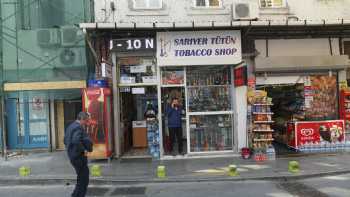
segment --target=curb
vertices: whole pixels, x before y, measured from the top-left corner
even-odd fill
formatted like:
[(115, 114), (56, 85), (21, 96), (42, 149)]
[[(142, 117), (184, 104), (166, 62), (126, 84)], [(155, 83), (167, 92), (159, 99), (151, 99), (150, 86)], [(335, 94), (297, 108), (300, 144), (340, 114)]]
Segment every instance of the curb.
[[(224, 182), (257, 181), (282, 181), (286, 182), (293, 181), (297, 181), (303, 179), (314, 178), (319, 177), (332, 176), (350, 173), (350, 170), (344, 170), (340, 171), (334, 171), (318, 173), (301, 175), (292, 175), (274, 176), (252, 177), (235, 177), (195, 178), (169, 178), (159, 179), (155, 178), (145, 179), (144, 178), (138, 179), (129, 179), (119, 180), (115, 178), (90, 178), (90, 185), (132, 185), (141, 184), (164, 183), (177, 183), (210, 182)], [(75, 178), (54, 178), (50, 177), (30, 178), (32, 177), (22, 178), (18, 177), (12, 178), (8, 178), (0, 177), (0, 185), (4, 186), (13, 185), (66, 185), (75, 184), (76, 180)]]

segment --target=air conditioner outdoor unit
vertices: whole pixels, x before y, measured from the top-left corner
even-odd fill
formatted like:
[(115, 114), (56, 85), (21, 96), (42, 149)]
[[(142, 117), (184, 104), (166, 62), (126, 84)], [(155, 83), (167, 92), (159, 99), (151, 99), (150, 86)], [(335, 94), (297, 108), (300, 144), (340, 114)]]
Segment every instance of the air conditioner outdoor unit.
[(60, 32), (59, 29), (55, 28), (49, 28), (45, 29), (38, 29), (37, 32), (37, 41), (40, 46), (46, 46), (59, 45), (61, 40), (60, 36)]
[(252, 3), (237, 3), (233, 4), (232, 8), (232, 12), (233, 20), (254, 20), (258, 19), (259, 15), (259, 8), (258, 3), (254, 3), (250, 2)]
[(59, 59), (60, 67), (81, 67), (86, 65), (85, 50), (85, 48), (81, 47), (76, 47), (74, 48), (62, 48), (61, 52), (60, 50)]
[(80, 35), (83, 35), (79, 33), (80, 29), (77, 28), (72, 26), (64, 26), (62, 27), (61, 28), (61, 45), (65, 47), (68, 47), (75, 46), (80, 42), (82, 38)]

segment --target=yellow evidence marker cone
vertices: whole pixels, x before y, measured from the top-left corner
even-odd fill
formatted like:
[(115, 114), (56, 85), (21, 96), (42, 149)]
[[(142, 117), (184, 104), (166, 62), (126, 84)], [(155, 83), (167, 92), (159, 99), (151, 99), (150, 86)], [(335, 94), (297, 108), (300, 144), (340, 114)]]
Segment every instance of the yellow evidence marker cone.
[(94, 164), (91, 168), (91, 175), (95, 177), (97, 177), (101, 176), (101, 169), (100, 165), (95, 164), (95, 166)]
[(19, 174), (20, 176), (25, 177), (30, 175), (31, 171), (30, 167), (26, 166), (23, 166), (19, 168)]
[(158, 166), (157, 169), (157, 177), (160, 178), (166, 178), (166, 173), (165, 166)]
[(288, 165), (288, 171), (292, 173), (298, 173), (300, 170), (299, 162), (297, 161), (290, 161)]
[(231, 176), (238, 176), (239, 175), (237, 170), (237, 166), (235, 165), (229, 165), (228, 170), (228, 175)]

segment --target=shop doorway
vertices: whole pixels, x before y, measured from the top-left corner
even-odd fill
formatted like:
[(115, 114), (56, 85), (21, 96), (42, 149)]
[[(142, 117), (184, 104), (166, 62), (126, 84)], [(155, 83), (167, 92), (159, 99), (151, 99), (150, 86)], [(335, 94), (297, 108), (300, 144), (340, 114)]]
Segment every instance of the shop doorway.
[(281, 84), (267, 85), (257, 86), (257, 89), (266, 91), (268, 93), (268, 97), (272, 98), (273, 105), (271, 106), (272, 118), (274, 122), (271, 127), (274, 131), (273, 136), (274, 140), (273, 144), (276, 150), (276, 153), (280, 155), (294, 153), (295, 151), (291, 149), (287, 146), (289, 139), (288, 140), (287, 129), (288, 123), (299, 120), (305, 120), (304, 95), (304, 83), (294, 83), (292, 84)]
[(63, 140), (64, 138), (64, 132), (66, 127), (76, 119), (77, 115), (81, 110), (82, 112), (82, 105), (81, 98), (73, 100), (71, 100), (55, 101), (55, 118), (57, 146), (55, 147), (59, 150), (63, 150), (65, 147)]
[[(151, 128), (157, 131), (158, 124), (158, 120), (157, 116), (158, 112), (158, 103), (157, 86), (139, 86), (137, 87), (120, 87), (120, 127), (122, 136), (121, 137), (121, 153), (125, 159), (126, 158), (151, 157), (151, 153), (154, 152), (149, 149), (154, 148), (149, 142), (148, 137), (148, 130)], [(154, 120), (152, 122), (148, 121), (150, 117)]]
[[(273, 136), (274, 140), (273, 144), (276, 150), (277, 154), (288, 154), (297, 152), (291, 143), (295, 138), (295, 134), (294, 130), (296, 122), (311, 121), (318, 121), (337, 120), (338, 115), (337, 77), (323, 74), (317, 74), (301, 77), (295, 83), (273, 84), (258, 85), (257, 90), (263, 90), (267, 92), (267, 97), (271, 97), (273, 105), (271, 106), (272, 118), (273, 122), (271, 126), (273, 130)], [(320, 142), (315, 142), (316, 144)]]
[[(171, 142), (169, 130), (168, 125), (168, 117), (166, 117), (166, 111), (170, 104), (173, 98), (177, 98), (179, 101), (180, 105), (182, 108), (182, 146), (183, 154), (187, 153), (187, 136), (186, 117), (185, 92), (185, 88), (183, 87), (163, 87), (161, 91), (162, 99), (162, 122), (163, 140), (164, 154), (166, 155), (177, 154), (173, 152), (171, 152)], [(174, 142), (174, 146), (173, 149), (175, 152), (179, 150), (178, 145), (179, 147), (179, 141), (178, 143), (177, 138)]]

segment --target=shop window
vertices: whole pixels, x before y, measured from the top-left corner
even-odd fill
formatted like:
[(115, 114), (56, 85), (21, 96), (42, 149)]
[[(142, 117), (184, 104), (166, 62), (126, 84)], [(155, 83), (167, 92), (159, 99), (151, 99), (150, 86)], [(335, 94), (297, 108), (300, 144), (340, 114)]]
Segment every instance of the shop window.
[(282, 8), (286, 7), (286, 0), (262, 0), (258, 1), (260, 2), (260, 8)]
[(130, 57), (128, 58), (120, 59), (119, 63), (120, 67), (120, 84), (122, 84), (130, 86), (140, 84), (140, 85), (145, 84), (156, 84), (157, 82), (156, 66), (154, 61), (153, 58), (135, 57)]
[(136, 9), (161, 9), (162, 7), (162, 0), (133, 0), (133, 8)]
[(207, 67), (197, 67), (189, 68), (186, 76), (187, 78), (188, 102), (189, 112), (201, 112), (224, 111), (231, 111), (230, 92), (230, 71), (229, 67), (223, 66), (224, 67), (214, 66), (209, 66)]
[(220, 114), (222, 115), (191, 115), (189, 119), (190, 123), (190, 146), (191, 152), (204, 152), (217, 151), (232, 150), (232, 144), (233, 140), (232, 135), (232, 119), (231, 115), (226, 115)]
[(222, 6), (222, 1), (220, 0), (195, 0), (194, 3), (194, 7), (220, 7)]

